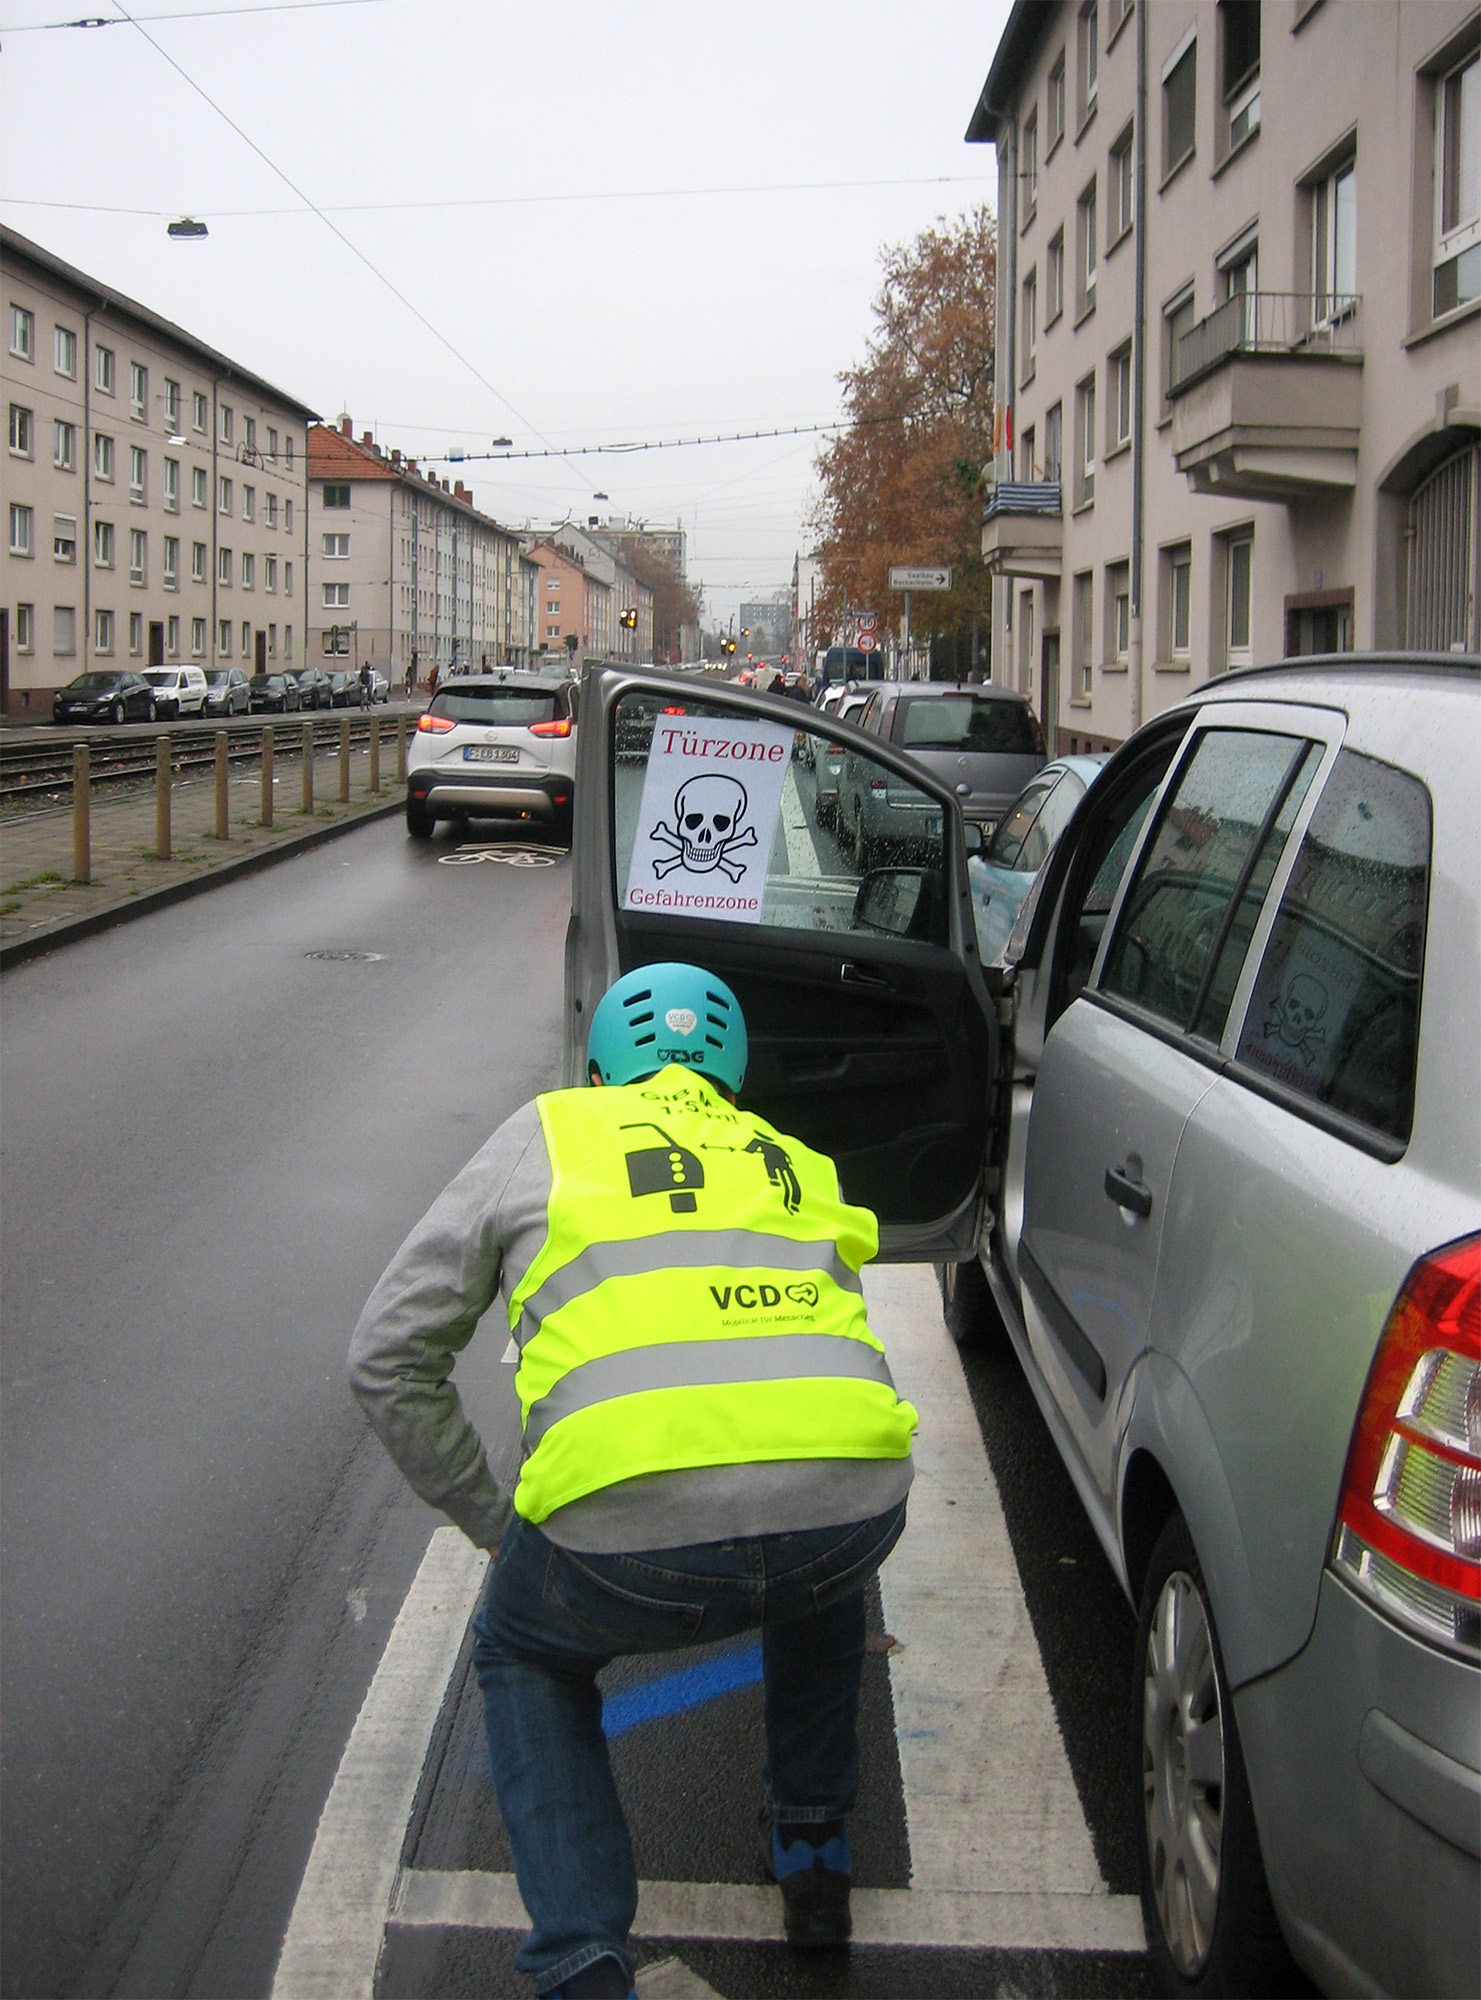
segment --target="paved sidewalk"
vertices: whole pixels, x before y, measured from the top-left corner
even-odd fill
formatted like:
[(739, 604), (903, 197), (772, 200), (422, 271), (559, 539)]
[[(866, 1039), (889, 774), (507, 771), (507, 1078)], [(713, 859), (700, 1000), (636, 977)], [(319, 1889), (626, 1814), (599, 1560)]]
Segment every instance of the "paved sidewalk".
[(91, 803), (91, 882), (73, 882), (73, 817), (71, 804), (0, 815), (0, 965), (12, 964), (48, 948), (273, 862), (372, 817), (401, 810), (405, 786), (396, 780), (395, 735), (381, 744), (381, 791), (369, 791), (369, 747), (351, 749), (349, 803), (340, 802), (338, 748), (321, 749), (314, 759), (314, 812), (303, 813), (301, 741), (279, 737), (275, 754), (273, 827), (261, 825), (261, 774), (258, 762), (232, 763), (229, 782), (229, 839), (215, 839), (215, 776), (209, 769), (175, 777), (172, 789), (172, 855), (166, 862), (156, 857), (156, 805), (153, 779), (122, 787), (95, 787)]

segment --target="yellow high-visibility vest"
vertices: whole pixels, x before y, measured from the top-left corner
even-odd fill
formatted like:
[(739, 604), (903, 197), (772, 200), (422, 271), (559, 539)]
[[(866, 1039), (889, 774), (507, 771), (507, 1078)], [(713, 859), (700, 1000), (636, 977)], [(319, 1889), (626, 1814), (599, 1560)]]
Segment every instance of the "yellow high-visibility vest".
[(536, 1099), (552, 1170), (546, 1239), (509, 1301), (509, 1322), (521, 1352), (517, 1376), (525, 1456), (513, 1502), (519, 1514), (537, 1524), (563, 1506), (621, 1480), (672, 1470), (798, 1459), (904, 1459), (918, 1414), (897, 1396), (882, 1346), (867, 1325), (859, 1271), (879, 1247), (874, 1215), (840, 1200), (833, 1162), (726, 1102), (709, 1080), (677, 1064), (646, 1081), (618, 1088), (562, 1090)]

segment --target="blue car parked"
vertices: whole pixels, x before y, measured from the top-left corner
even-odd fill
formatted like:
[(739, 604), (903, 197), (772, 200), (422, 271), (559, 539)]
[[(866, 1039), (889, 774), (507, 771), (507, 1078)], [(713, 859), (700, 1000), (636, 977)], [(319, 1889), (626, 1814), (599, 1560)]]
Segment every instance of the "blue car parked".
[(1053, 760), (1041, 768), (999, 822), (982, 858), (972, 857), (968, 861), (979, 953), (984, 965), (999, 958), (1037, 872), (1106, 760), (1103, 755), (1074, 755)]

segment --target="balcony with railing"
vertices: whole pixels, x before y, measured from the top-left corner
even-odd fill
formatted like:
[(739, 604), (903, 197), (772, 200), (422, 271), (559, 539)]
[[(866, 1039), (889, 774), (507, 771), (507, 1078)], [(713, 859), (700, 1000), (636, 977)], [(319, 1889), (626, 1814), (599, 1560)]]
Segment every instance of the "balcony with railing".
[(1256, 499), (1293, 500), (1351, 491), (1356, 482), (1363, 356), (1360, 343), (1361, 297), (1247, 292), (1235, 294), (1177, 340), (1169, 364), (1175, 462), (1196, 491)]
[(1060, 575), (1063, 549), (1063, 526), (1060, 484), (1058, 480), (1001, 482), (990, 493), (983, 519), (982, 550), (985, 565), (991, 573), (1057, 581)]

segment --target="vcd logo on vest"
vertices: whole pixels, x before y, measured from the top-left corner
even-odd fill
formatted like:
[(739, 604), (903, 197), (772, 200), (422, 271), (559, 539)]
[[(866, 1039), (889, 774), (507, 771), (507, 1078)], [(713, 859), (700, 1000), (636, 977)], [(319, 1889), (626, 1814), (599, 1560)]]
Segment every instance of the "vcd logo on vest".
[(819, 1295), (817, 1285), (809, 1280), (790, 1284), (783, 1289), (765, 1282), (722, 1287), (710, 1286), (709, 1290), (718, 1308), (723, 1312), (736, 1308), (746, 1311), (774, 1309), (780, 1305), (783, 1297), (795, 1304), (808, 1308), (816, 1307)]

